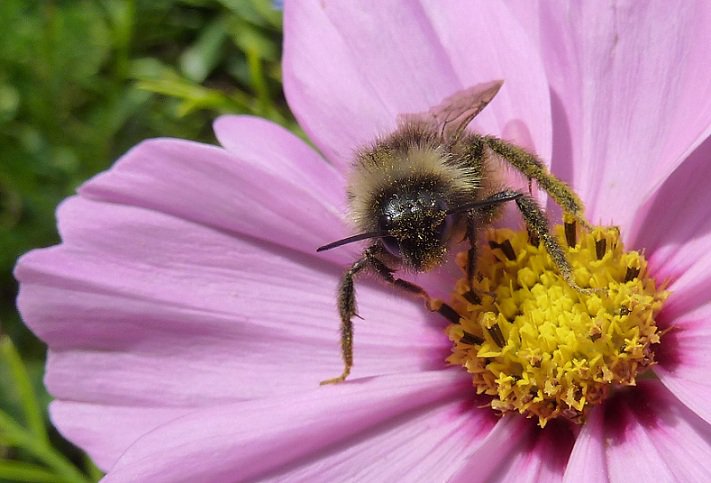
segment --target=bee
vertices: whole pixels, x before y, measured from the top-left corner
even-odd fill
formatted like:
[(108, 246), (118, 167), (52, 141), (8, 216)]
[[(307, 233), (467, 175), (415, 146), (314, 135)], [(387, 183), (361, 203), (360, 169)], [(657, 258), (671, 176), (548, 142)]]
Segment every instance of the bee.
[[(474, 86), (454, 94), (427, 112), (400, 116), (396, 130), (357, 153), (348, 185), (349, 214), (360, 233), (317, 248), (319, 252), (362, 240), (373, 241), (344, 274), (340, 282), (337, 303), (341, 324), (341, 344), (344, 367), (342, 374), (321, 384), (340, 383), (349, 376), (353, 363), (353, 317), (357, 317), (354, 277), (363, 272), (371, 272), (390, 285), (423, 299), (428, 310), (439, 313), (454, 324), (459, 322), (459, 314), (447, 304), (430, 297), (424, 289), (394, 275), (398, 268), (420, 273), (431, 270), (444, 262), (452, 245), (465, 241), (469, 245), (466, 272), (471, 286), (467, 298), (475, 302), (480, 299), (471, 288), (476, 269), (478, 231), (494, 221), (503, 203), (514, 202), (522, 214), (531, 238), (543, 244), (560, 274), (567, 283), (580, 292), (588, 291), (575, 283), (571, 267), (557, 239), (550, 233), (545, 213), (530, 194), (532, 179), (567, 213), (587, 227), (581, 201), (567, 185), (553, 176), (536, 155), (494, 136), (477, 134), (466, 129), (469, 124), (492, 100), (502, 86), (502, 80)], [(529, 180), (529, 193), (502, 186), (497, 180), (495, 167), (503, 161), (522, 173)], [(506, 255), (507, 247), (501, 247)]]

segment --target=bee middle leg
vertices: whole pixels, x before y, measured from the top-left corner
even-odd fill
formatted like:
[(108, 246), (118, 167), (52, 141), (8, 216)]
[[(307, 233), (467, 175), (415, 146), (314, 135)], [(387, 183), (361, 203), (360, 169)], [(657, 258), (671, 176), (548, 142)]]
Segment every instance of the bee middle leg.
[[(475, 209), (468, 213), (466, 235), (469, 245), (466, 272), (469, 291), (463, 295), (471, 304), (481, 304), (481, 297), (473, 290), (477, 263), (477, 232), (476, 227), (481, 224), (489, 224), (495, 219), (502, 203), (515, 200), (525, 194), (512, 190), (505, 190), (494, 194), (481, 201), (482, 206)], [(509, 242), (500, 246), (509, 259), (515, 259), (515, 255)]]
[(467, 221), (467, 239), (469, 243), (469, 248), (467, 254), (467, 265), (466, 270), (467, 278), (467, 282), (469, 286), (469, 290), (463, 295), (471, 304), (481, 304), (481, 297), (474, 291), (474, 278), (476, 274), (477, 254), (476, 225), (474, 216), (470, 215)]

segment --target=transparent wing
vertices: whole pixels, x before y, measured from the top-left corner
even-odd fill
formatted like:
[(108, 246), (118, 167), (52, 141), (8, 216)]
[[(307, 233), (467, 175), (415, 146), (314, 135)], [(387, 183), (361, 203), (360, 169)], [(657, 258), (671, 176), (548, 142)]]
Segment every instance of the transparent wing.
[(476, 85), (457, 92), (443, 100), (443, 102), (426, 112), (413, 114), (404, 114), (399, 117), (399, 123), (418, 122), (425, 122), (439, 131), (442, 138), (453, 144), (459, 139), (468, 125), (489, 103), (495, 97), (503, 83), (502, 79), (490, 82)]

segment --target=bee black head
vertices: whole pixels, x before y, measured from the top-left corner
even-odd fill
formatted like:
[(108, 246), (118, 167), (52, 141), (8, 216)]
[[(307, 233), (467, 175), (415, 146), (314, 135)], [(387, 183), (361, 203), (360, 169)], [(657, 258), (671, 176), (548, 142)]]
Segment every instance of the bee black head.
[[(450, 239), (456, 238), (462, 230), (461, 222), (467, 219), (466, 214), (512, 200), (517, 200), (525, 195), (519, 192), (507, 190), (481, 200), (461, 203), (456, 201), (451, 208), (445, 195), (446, 191), (431, 183), (415, 184), (409, 187), (401, 186), (389, 193), (384, 193), (374, 208), (378, 222), (368, 231), (335, 241), (318, 248), (317, 253), (351, 243), (368, 239), (377, 239), (376, 243), (407, 267), (417, 271), (426, 271), (442, 263), (445, 257)], [(474, 222), (470, 218), (468, 223)]]
[(442, 193), (437, 190), (430, 190), (419, 187), (416, 189), (397, 192), (383, 198), (379, 208), (378, 231), (387, 233), (387, 236), (380, 238), (380, 242), (391, 255), (401, 260), (404, 265), (417, 271), (426, 271), (441, 263), (446, 254), (451, 222), (450, 218), (447, 214), (448, 205)]

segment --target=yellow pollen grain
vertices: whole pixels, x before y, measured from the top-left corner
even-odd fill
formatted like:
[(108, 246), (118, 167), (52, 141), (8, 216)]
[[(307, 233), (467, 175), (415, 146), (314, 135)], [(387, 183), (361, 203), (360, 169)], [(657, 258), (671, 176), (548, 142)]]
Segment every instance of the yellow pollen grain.
[[(552, 418), (562, 417), (581, 424), (589, 407), (603, 401), (616, 386), (634, 386), (638, 375), (654, 364), (654, 351), (661, 334), (654, 321), (668, 295), (647, 273), (647, 263), (642, 253), (635, 251), (625, 252), (618, 228), (596, 226), (590, 231), (576, 230), (575, 247), (567, 246), (563, 226), (557, 226), (555, 232), (564, 247), (578, 286), (585, 288), (602, 289), (591, 295), (582, 294), (569, 286), (558, 273), (543, 245), (534, 246), (529, 243), (527, 232), (504, 229), (489, 229), (487, 236), (491, 244), (482, 243), (477, 263), (478, 271), (473, 289), (481, 300), (478, 305), (468, 301), (469, 284), (465, 276), (457, 283), (453, 303), (462, 316), (460, 323), (448, 325), (447, 333), (454, 346), (447, 362), (463, 366), (471, 375), (477, 392), (491, 397), (491, 407), (500, 412), (516, 411), (528, 417), (538, 418), (541, 428)], [(514, 261), (507, 258), (499, 247), (508, 240), (516, 255)], [(465, 271), (467, 253), (463, 252), (457, 256), (458, 265)]]

